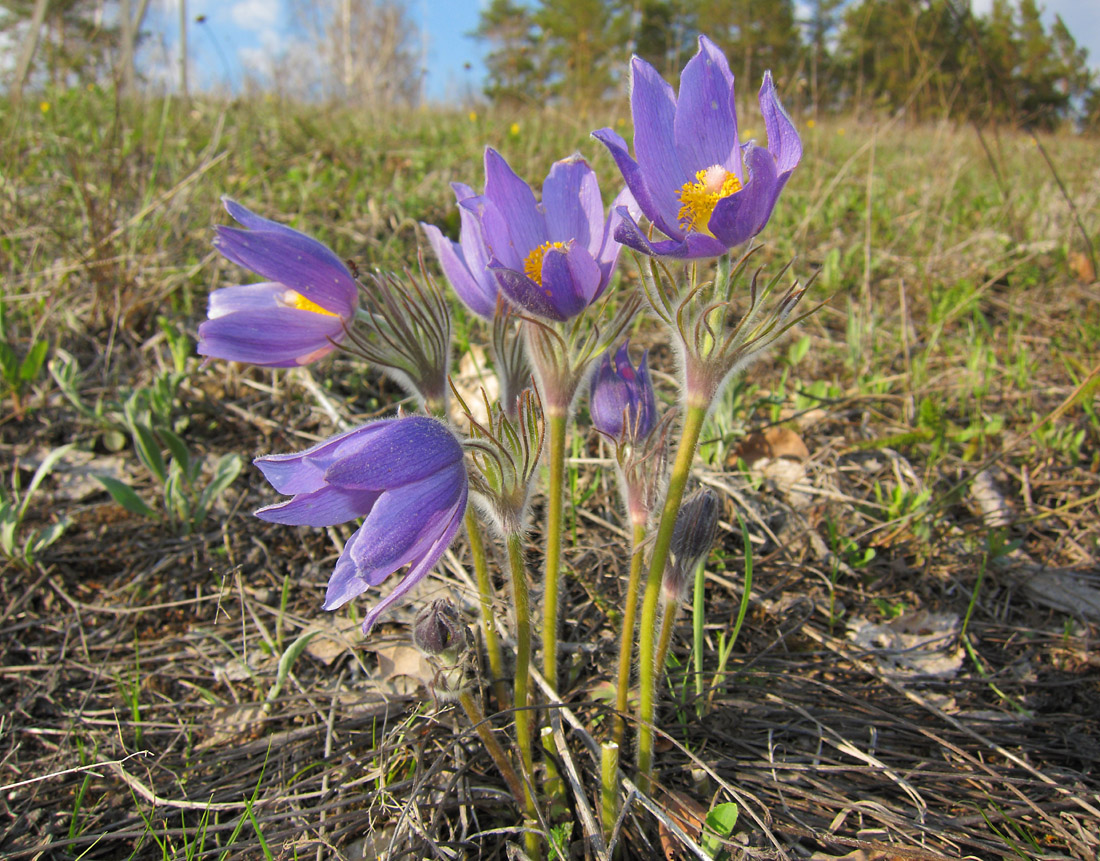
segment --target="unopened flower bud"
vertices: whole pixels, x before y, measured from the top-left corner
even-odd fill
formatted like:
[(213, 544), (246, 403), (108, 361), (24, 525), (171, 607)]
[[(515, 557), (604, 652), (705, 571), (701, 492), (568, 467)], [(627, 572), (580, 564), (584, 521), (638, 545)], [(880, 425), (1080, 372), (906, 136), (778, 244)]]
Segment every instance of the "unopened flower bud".
[(464, 626), (457, 610), (448, 599), (439, 599), (434, 601), (419, 613), (414, 623), (413, 634), (414, 645), (428, 655), (439, 655), (464, 643)]
[(709, 488), (701, 488), (690, 495), (682, 504), (675, 523), (671, 540), (668, 563), (664, 574), (663, 587), (666, 600), (670, 603), (679, 602), (684, 593), (689, 575), (709, 554), (716, 536), (720, 512), (720, 504), (717, 494)]

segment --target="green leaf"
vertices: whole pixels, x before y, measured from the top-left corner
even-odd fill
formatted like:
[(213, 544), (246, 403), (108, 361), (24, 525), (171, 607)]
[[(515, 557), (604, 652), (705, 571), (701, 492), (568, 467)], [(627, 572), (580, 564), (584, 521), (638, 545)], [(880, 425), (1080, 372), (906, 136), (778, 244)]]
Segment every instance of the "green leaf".
[(191, 457), (185, 442), (179, 435), (167, 428), (162, 427), (158, 429), (156, 433), (164, 443), (173, 458), (179, 465), (186, 481), (189, 485), (193, 483), (195, 476), (192, 470), (193, 466)]
[(15, 353), (6, 342), (0, 341), (0, 371), (5, 379), (10, 385), (14, 386), (17, 381), (17, 368), (18, 362)]
[(116, 502), (129, 512), (153, 519), (158, 519), (157, 513), (137, 495), (135, 491), (119, 480), (106, 476), (94, 475)]
[(37, 378), (45, 361), (49, 348), (49, 343), (45, 340), (35, 342), (28, 354), (24, 359), (19, 369), (19, 379), (24, 382), (29, 382)]
[(62, 518), (62, 520), (50, 525), (35, 537), (33, 541), (29, 541), (27, 551), (28, 555), (32, 556), (37, 554), (57, 541), (71, 522), (69, 518)]
[(74, 445), (68, 444), (51, 451), (43, 460), (35, 472), (28, 486), (18, 513), (18, 519), (21, 521), (25, 515), (31, 499), (41, 482), (54, 466)]
[(197, 515), (200, 520), (204, 519), (212, 504), (219, 498), (238, 476), (242, 468), (242, 461), (239, 455), (231, 453), (220, 458), (210, 482), (201, 494), (199, 508)]
[(131, 419), (130, 428), (135, 448), (140, 460), (157, 479), (163, 485), (167, 478), (166, 466), (157, 441), (151, 429), (143, 423)]
[(278, 696), (289, 673), (297, 659), (308, 645), (311, 639), (319, 632), (315, 630), (299, 636), (286, 650), (280, 658), (278, 665), (277, 676), (266, 697), (266, 703), (270, 705)]
[(710, 854), (717, 857), (719, 852), (725, 853), (723, 840), (727, 840), (732, 834), (736, 826), (739, 812), (738, 805), (732, 802), (728, 802), (717, 805), (708, 812), (705, 822), (706, 828), (702, 838), (702, 847)]

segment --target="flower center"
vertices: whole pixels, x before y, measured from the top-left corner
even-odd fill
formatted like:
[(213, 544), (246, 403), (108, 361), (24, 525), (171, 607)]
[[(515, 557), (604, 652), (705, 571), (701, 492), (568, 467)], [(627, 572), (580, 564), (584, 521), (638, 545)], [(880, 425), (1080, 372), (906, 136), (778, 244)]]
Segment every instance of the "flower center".
[(542, 268), (544, 259), (547, 252), (552, 249), (566, 251), (566, 245), (562, 242), (546, 242), (532, 250), (525, 259), (523, 265), (524, 273), (541, 287), (542, 283)]
[(727, 171), (718, 164), (696, 172), (696, 182), (685, 183), (679, 193), (681, 205), (678, 215), (679, 224), (684, 230), (712, 235), (708, 227), (709, 220), (717, 203), (722, 199), (728, 197), (741, 189), (742, 185), (736, 175)]
[(320, 306), (296, 291), (289, 289), (281, 295), (281, 301), (284, 306), (296, 309), (333, 317), (339, 317), (339, 315)]

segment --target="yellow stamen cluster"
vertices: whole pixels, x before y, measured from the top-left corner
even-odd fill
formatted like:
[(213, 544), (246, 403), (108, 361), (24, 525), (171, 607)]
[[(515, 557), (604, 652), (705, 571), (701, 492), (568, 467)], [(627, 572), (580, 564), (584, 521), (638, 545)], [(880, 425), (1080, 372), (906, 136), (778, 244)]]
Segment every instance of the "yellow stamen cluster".
[(339, 315), (324, 308), (296, 291), (288, 289), (283, 294), (281, 298), (282, 304), (287, 307), (333, 317), (338, 317)]
[(544, 259), (547, 252), (552, 249), (557, 249), (561, 251), (566, 251), (566, 245), (562, 242), (547, 242), (532, 250), (525, 259), (523, 265), (524, 273), (541, 287), (542, 283), (542, 268)]
[(741, 190), (742, 184), (735, 174), (728, 172), (718, 164), (696, 172), (696, 182), (685, 183), (679, 193), (681, 205), (678, 215), (680, 227), (687, 231), (704, 233), (708, 235), (713, 235), (709, 229), (708, 222), (718, 201)]

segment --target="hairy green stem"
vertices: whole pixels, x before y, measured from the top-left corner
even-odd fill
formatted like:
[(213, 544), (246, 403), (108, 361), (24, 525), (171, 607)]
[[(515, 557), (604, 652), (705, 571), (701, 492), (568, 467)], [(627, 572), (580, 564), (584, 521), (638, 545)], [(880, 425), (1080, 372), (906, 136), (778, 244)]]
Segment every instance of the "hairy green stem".
[(637, 757), (638, 767), (638, 785), (644, 791), (649, 791), (652, 768), (654, 739), (653, 726), (656, 680), (654, 653), (659, 599), (664, 569), (667, 562), (673, 530), (707, 411), (706, 405), (689, 404), (686, 409), (680, 442), (671, 472), (667, 494), (653, 549), (641, 612), (639, 646), (640, 720)]
[(694, 686), (696, 697), (696, 712), (698, 717), (702, 718), (704, 709), (703, 694), (704, 689), (703, 668), (704, 626), (705, 565), (703, 561), (696, 567), (693, 592), (693, 652)]
[(527, 796), (524, 784), (516, 773), (506, 753), (494, 735), (490, 726), (469, 691), (464, 691), (459, 694), (459, 701), (494, 762), (519, 804), (525, 805)]
[(492, 610), (493, 592), (481, 530), (474, 507), (468, 504), (465, 514), (465, 524), (469, 540), (478, 591), (483, 633), (489, 665), (489, 669), (494, 695), (499, 709), (504, 710), (508, 700), (501, 644), (493, 620)]
[(557, 654), (559, 621), (560, 565), (562, 543), (565, 443), (567, 420), (567, 410), (560, 413), (548, 413), (546, 417), (548, 428), (548, 490), (544, 584), (544, 615), (542, 636), (543, 648), (543, 675), (552, 689), (558, 691)]
[(644, 560), (644, 541), (646, 534), (646, 523), (642, 522), (633, 524), (632, 541), (632, 554), (621, 631), (616, 696), (616, 715), (613, 726), (613, 738), (616, 745), (621, 746), (625, 729), (625, 718), (621, 716), (627, 712), (633, 651), (641, 573)]
[(671, 640), (673, 628), (680, 611), (680, 603), (671, 604), (666, 601), (661, 601), (662, 606), (661, 611), (662, 620), (655, 662), (655, 676), (658, 681), (663, 673)]
[(516, 619), (516, 662), (514, 682), (514, 695), (516, 735), (523, 765), (529, 776), (533, 775), (532, 730), (531, 712), (527, 709), (528, 701), (530, 661), (531, 655), (530, 602), (523, 553), (523, 543), (521, 534), (517, 532), (508, 536), (507, 543)]

